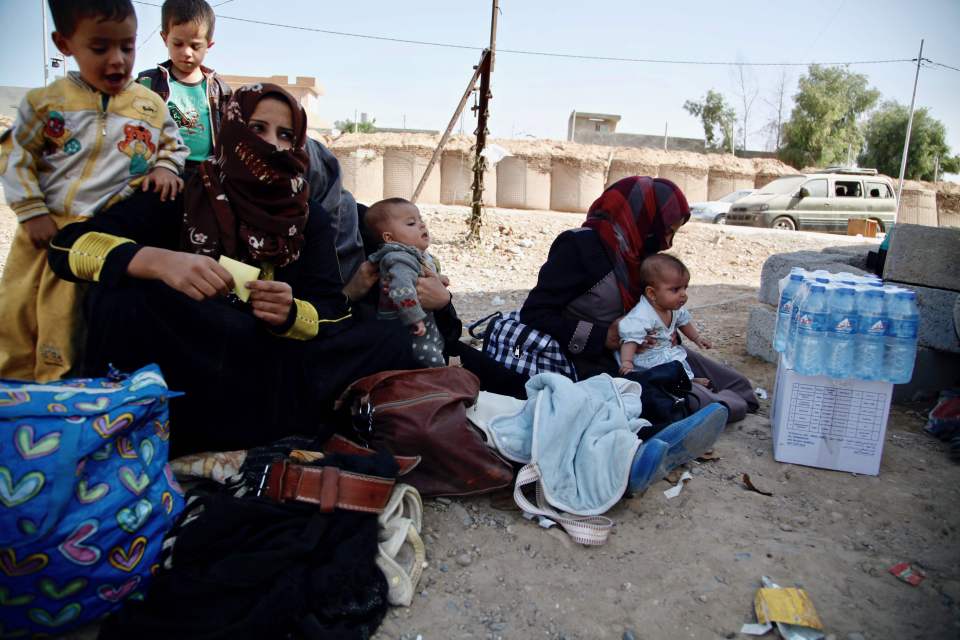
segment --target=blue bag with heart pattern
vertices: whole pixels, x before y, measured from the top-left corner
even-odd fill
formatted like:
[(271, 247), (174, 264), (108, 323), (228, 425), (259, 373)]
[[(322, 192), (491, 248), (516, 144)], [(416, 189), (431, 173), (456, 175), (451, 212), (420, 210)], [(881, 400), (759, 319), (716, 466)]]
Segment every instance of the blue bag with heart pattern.
[(120, 607), (127, 598), (142, 598), (157, 564), (164, 536), (183, 507), (183, 497), (167, 462), (169, 433), (168, 400), (171, 395), (157, 365), (146, 366), (129, 376), (33, 383), (0, 380), (0, 637), (18, 637), (41, 633), (56, 636), (99, 619)]

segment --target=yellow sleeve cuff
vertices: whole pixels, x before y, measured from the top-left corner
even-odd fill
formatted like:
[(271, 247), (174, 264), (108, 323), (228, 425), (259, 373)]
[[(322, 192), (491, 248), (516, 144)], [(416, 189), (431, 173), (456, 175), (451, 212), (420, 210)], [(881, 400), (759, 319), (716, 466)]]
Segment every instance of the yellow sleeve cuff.
[(133, 241), (128, 239), (99, 232), (89, 232), (80, 236), (73, 244), (69, 251), (68, 264), (71, 271), (78, 279), (95, 282), (99, 281), (100, 274), (107, 257), (112, 250), (119, 246)]
[(289, 330), (280, 335), (284, 337), (300, 340), (310, 340), (317, 336), (320, 324), (337, 323), (352, 317), (350, 312), (340, 318), (330, 319), (320, 319), (317, 310), (311, 303), (295, 298), (294, 302), (296, 306), (296, 320)]
[(313, 305), (309, 303), (295, 298), (294, 302), (296, 306), (296, 320), (289, 330), (280, 335), (297, 340), (309, 340), (315, 337), (319, 331), (319, 318), (318, 313)]

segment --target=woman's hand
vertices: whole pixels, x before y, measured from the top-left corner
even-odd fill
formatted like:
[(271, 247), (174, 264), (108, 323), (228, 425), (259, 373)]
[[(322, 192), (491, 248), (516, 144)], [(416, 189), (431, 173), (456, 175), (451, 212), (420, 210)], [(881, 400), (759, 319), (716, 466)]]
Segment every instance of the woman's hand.
[(259, 319), (273, 326), (278, 326), (287, 321), (293, 302), (292, 289), (288, 283), (279, 281), (271, 281), (257, 280), (246, 283), (246, 288), (250, 290), (249, 301), (253, 308), (254, 315)]
[(425, 269), (425, 274), (419, 277), (417, 283), (417, 296), (422, 308), (427, 311), (436, 311), (445, 307), (452, 301), (452, 294), (447, 290), (441, 277), (433, 271), (429, 269)]
[(375, 284), (379, 278), (379, 271), (378, 266), (369, 261), (364, 261), (357, 270), (343, 289), (343, 293), (348, 297), (350, 301), (356, 301), (364, 297)]
[(618, 328), (622, 317), (613, 321), (609, 326), (605, 342), (606, 349), (611, 351), (618, 350), (620, 347), (621, 342)]
[(160, 280), (172, 288), (198, 301), (229, 293), (234, 287), (232, 275), (211, 257), (153, 247), (143, 247), (134, 255), (127, 268), (128, 275), (135, 278)]

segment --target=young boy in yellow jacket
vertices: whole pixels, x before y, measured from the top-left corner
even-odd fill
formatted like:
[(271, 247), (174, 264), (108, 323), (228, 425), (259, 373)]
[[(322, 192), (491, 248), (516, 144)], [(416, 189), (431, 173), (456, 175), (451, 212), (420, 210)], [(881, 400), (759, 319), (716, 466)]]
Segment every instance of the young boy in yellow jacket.
[[(183, 185), (180, 177), (188, 151), (161, 98), (132, 81), (137, 23), (131, 0), (48, 0), (56, 30), (51, 37), (61, 53), (74, 57), (80, 70), (48, 86), (30, 91), (21, 103), (10, 140), (6, 142), (0, 168), (6, 198), (19, 220), (0, 286), (0, 378), (46, 381), (65, 377), (73, 365), (78, 306), (78, 285), (57, 279), (47, 264), (47, 245), (60, 227), (86, 217), (131, 195), (137, 189), (155, 189), (162, 199), (175, 198)], [(97, 255), (105, 247), (87, 247), (90, 255)]]

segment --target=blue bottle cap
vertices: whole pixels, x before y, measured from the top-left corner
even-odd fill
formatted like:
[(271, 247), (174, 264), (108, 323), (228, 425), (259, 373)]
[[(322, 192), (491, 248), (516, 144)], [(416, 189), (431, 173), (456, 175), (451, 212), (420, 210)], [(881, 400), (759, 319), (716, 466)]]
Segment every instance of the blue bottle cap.
[(789, 277), (790, 281), (803, 281), (805, 276), (801, 273), (791, 273)]
[(811, 292), (824, 292), (826, 288), (823, 284), (818, 283), (817, 284), (813, 284), (811, 287)]
[(835, 293), (846, 295), (854, 295), (855, 291), (852, 287), (839, 287), (835, 289)]
[(817, 277), (816, 280), (817, 283), (825, 284), (829, 284), (830, 281), (829, 278), (823, 277)]

